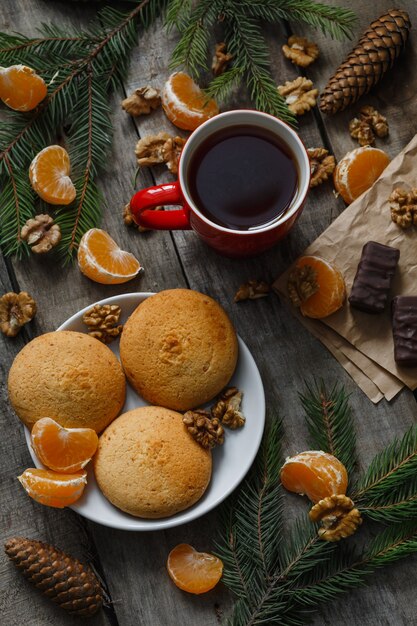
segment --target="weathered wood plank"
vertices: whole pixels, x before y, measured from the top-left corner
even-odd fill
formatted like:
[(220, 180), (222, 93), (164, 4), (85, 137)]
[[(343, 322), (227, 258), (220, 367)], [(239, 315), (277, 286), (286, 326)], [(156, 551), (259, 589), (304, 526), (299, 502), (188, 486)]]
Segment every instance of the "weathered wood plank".
[[(273, 279), (325, 228), (344, 207), (343, 201), (335, 199), (329, 183), (311, 192), (305, 211), (290, 236), (273, 250), (255, 259), (238, 261), (222, 258), (199, 241), (193, 232), (175, 232), (174, 237), (191, 287), (208, 293), (221, 302), (231, 316), (239, 332), (255, 355), (265, 386), (268, 406), (279, 411), (285, 419), (285, 449), (289, 454), (307, 447), (307, 435), (297, 395), (303, 380), (313, 375), (322, 376), (331, 384), (337, 381), (343, 382), (351, 393), (358, 434), (358, 446), (362, 469), (376, 452), (396, 434), (402, 434), (417, 416), (417, 410), (412, 394), (405, 392), (390, 404), (384, 402), (375, 407), (356, 387), (346, 373), (324, 348), (298, 324), (274, 295), (267, 299), (233, 305), (233, 295), (239, 284), (251, 277)], [(317, 625), (331, 620), (332, 624), (346, 624), (346, 610), (351, 624), (374, 623), (411, 623), (415, 612), (406, 600), (410, 587), (407, 582), (413, 570), (413, 562), (409, 561), (377, 578), (371, 589), (341, 600), (315, 620)], [(148, 83), (160, 87), (169, 73), (166, 69), (172, 42), (165, 46), (158, 44), (159, 36), (152, 32), (148, 47), (148, 58), (141, 63), (141, 54), (133, 64), (127, 84), (127, 91)], [(282, 59), (280, 48), (284, 40), (283, 32), (278, 27), (270, 33), (271, 51), (277, 84), (296, 76), (295, 68)], [(323, 140), (311, 113), (300, 119), (300, 135), (308, 147), (323, 145)], [(141, 134), (155, 133), (164, 130), (172, 132), (173, 128), (161, 113), (139, 119), (138, 126)], [(305, 507), (296, 498), (288, 497), (291, 515)], [(372, 597), (379, 597), (377, 616)], [(157, 182), (166, 181), (166, 176), (156, 176)], [(153, 69), (146, 73), (147, 61)], [(234, 106), (241, 106), (241, 98)], [(385, 606), (382, 597), (387, 598)], [(389, 614), (391, 622), (386, 621)]]

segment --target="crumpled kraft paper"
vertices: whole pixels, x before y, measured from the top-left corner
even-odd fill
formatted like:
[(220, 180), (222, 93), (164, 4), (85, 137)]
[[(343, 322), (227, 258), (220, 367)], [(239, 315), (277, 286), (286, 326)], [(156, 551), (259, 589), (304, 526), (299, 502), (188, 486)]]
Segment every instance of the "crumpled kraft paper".
[[(319, 255), (337, 265), (344, 277), (349, 295), (364, 244), (371, 240), (400, 249), (400, 257), (390, 296), (400, 295), (417, 295), (417, 226), (404, 231), (391, 221), (388, 198), (395, 187), (417, 187), (417, 134), (400, 154), (395, 157), (372, 188), (350, 205), (303, 253)], [(302, 323), (326, 345), (368, 396), (376, 403), (383, 395), (389, 401), (405, 385), (411, 389), (417, 388), (417, 367), (409, 368), (399, 367), (395, 364), (390, 307), (384, 312), (376, 315), (355, 310), (346, 302), (343, 308), (334, 314), (320, 321), (305, 318), (297, 314)], [(289, 269), (273, 285), (277, 292), (287, 298), (287, 281)]]

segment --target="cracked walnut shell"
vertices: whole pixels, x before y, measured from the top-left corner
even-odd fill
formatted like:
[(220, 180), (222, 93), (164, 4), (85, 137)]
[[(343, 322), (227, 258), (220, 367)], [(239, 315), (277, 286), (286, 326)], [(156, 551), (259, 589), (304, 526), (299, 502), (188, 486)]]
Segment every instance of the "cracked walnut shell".
[(278, 86), (278, 91), (285, 101), (290, 111), (296, 115), (301, 115), (307, 112), (317, 104), (318, 89), (312, 89), (313, 85), (312, 81), (300, 76), (296, 79), (292, 81), (288, 81), (283, 85)]
[(122, 331), (123, 326), (118, 324), (121, 313), (121, 308), (117, 305), (99, 305), (97, 304), (83, 315), (83, 321), (88, 328), (88, 334), (105, 344), (108, 344), (118, 337)]
[(183, 417), (183, 422), (191, 435), (203, 448), (211, 448), (224, 443), (224, 430), (219, 419), (211, 417), (209, 412), (201, 409), (187, 411)]
[(179, 157), (186, 140), (178, 136), (174, 137), (165, 132), (161, 131), (158, 135), (148, 135), (140, 139), (137, 143), (135, 150), (138, 165), (142, 167), (165, 163), (170, 171), (175, 175), (178, 171), (178, 165)]
[(161, 102), (160, 91), (150, 86), (146, 86), (137, 89), (127, 98), (122, 101), (121, 106), (126, 112), (133, 116), (139, 116), (144, 114), (148, 114), (153, 110), (160, 106)]
[(409, 191), (402, 188), (395, 188), (391, 194), (389, 200), (391, 211), (391, 220), (400, 227), (404, 229), (410, 228), (412, 225), (417, 226), (417, 188), (413, 188)]
[(33, 253), (41, 254), (49, 252), (52, 248), (58, 244), (61, 239), (61, 231), (59, 225), (54, 223), (54, 221), (52, 217), (46, 214), (39, 214), (27, 221), (21, 230), (21, 239), (27, 242)]
[(26, 292), (22, 292), (18, 293), (10, 292), (3, 295), (0, 299), (0, 329), (2, 333), (9, 337), (13, 337), (17, 335), (21, 328), (33, 318), (36, 313), (37, 309), (36, 303), (32, 297)]
[(306, 38), (293, 35), (288, 39), (288, 43), (281, 47), (285, 57), (292, 61), (296, 65), (305, 68), (307, 67), (317, 59), (319, 55), (319, 49), (317, 45)]
[(336, 166), (335, 156), (329, 154), (327, 150), (323, 148), (309, 148), (307, 152), (310, 163), (310, 174), (311, 172), (310, 185), (311, 188), (318, 186), (327, 180), (333, 172)]
[(211, 413), (214, 418), (220, 420), (222, 424), (232, 429), (236, 429), (242, 427), (245, 423), (246, 419), (240, 411), (243, 394), (244, 393), (240, 391), (235, 387), (225, 389), (219, 399), (211, 409)]
[(332, 495), (321, 500), (313, 506), (309, 513), (311, 521), (316, 522), (321, 521), (321, 526), (318, 532), (320, 539), (327, 541), (334, 542), (352, 535), (362, 523), (361, 515), (358, 509), (354, 507), (353, 501), (345, 495)]

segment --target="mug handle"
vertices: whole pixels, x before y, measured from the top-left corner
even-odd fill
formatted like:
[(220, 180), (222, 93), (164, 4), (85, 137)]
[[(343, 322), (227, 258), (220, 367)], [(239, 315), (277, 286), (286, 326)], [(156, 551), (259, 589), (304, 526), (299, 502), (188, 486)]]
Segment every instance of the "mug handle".
[(135, 222), (139, 225), (148, 228), (158, 230), (178, 230), (191, 229), (189, 218), (189, 210), (182, 206), (181, 209), (173, 211), (158, 211), (148, 210), (160, 205), (183, 205), (183, 201), (180, 191), (179, 181), (163, 184), (151, 187), (141, 190), (134, 195), (130, 202), (130, 209)]

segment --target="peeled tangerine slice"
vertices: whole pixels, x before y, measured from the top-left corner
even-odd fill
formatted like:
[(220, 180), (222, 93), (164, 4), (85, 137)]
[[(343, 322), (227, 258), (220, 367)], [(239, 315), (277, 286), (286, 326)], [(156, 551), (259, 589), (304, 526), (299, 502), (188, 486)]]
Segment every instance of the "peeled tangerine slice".
[(335, 266), (328, 261), (317, 256), (304, 256), (299, 258), (289, 275), (288, 284), (288, 290), (290, 298), (293, 304), (298, 307), (303, 315), (312, 318), (322, 318), (327, 317), (341, 308), (345, 300), (346, 294), (345, 282), (341, 273)]
[(37, 74), (35, 70), (23, 65), (14, 65), (6, 68), (0, 68), (0, 99), (11, 109), (23, 112), (31, 111), (44, 99), (47, 94), (47, 87), (42, 77)]
[(63, 508), (74, 503), (81, 497), (87, 482), (87, 476), (86, 472), (70, 474), (61, 474), (48, 470), (28, 468), (18, 479), (30, 497), (41, 504), (57, 508)]
[(76, 472), (84, 468), (91, 459), (96, 451), (98, 444), (98, 437), (95, 431), (89, 428), (65, 428), (61, 426), (53, 419), (46, 417), (38, 420), (34, 425), (32, 429), (31, 436), (32, 446), (39, 460), (47, 467), (57, 472), (68, 473)]
[(78, 264), (82, 273), (93, 281), (104, 284), (118, 284), (126, 282), (132, 279), (138, 274), (141, 269), (141, 265), (134, 255), (126, 251), (122, 250), (105, 230), (94, 228), (87, 231), (82, 238), (78, 250)]
[(53, 145), (45, 148), (38, 153), (33, 160), (30, 166), (29, 173), (30, 182), (34, 190), (45, 202), (55, 205), (68, 205), (76, 198), (76, 190), (72, 181), (69, 176), (70, 172), (70, 163), (69, 156), (66, 150), (58, 145)]
[(287, 459), (281, 470), (281, 479), (282, 485), (288, 490), (303, 495), (307, 495), (311, 501), (315, 503), (326, 497), (333, 495), (345, 495), (348, 483), (348, 477), (346, 468), (337, 458), (330, 454), (320, 451), (306, 451)]
[(190, 593), (197, 594), (205, 593), (215, 587), (222, 575), (223, 571), (223, 564), (221, 560), (213, 555), (206, 553), (198, 552), (191, 546), (187, 544), (179, 544), (170, 552), (167, 562), (167, 567), (169, 575), (177, 587)]
[(217, 104), (213, 99), (209, 99), (193, 80), (190, 76), (183, 72), (176, 72), (171, 75), (165, 85), (163, 90), (161, 99), (163, 108), (168, 118), (173, 124), (182, 129), (189, 130), (193, 130), (212, 117), (218, 114), (219, 110)]
[(334, 171), (334, 183), (336, 191), (340, 194), (346, 203), (349, 204), (370, 188), (379, 177), (390, 161), (389, 157), (383, 150), (367, 146), (363, 146), (347, 153), (337, 165)]

